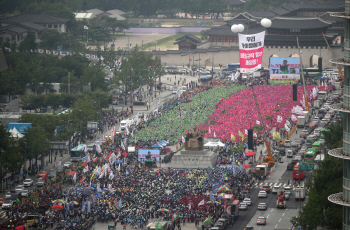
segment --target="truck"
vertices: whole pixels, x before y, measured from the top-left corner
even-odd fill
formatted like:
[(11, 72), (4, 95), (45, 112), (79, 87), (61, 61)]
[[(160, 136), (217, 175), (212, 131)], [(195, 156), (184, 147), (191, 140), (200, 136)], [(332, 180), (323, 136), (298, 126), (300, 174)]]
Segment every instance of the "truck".
[(238, 200), (233, 200), (232, 198), (232, 200), (226, 203), (225, 209), (227, 214), (234, 217), (235, 218), (237, 218), (239, 215), (239, 207), (240, 201)]
[(321, 101), (319, 100), (315, 100), (314, 103), (314, 107), (318, 109), (319, 108), (321, 107)]
[(268, 166), (265, 164), (261, 165), (257, 165), (255, 168), (255, 175), (258, 176), (267, 176), (269, 172)]
[(303, 113), (305, 117), (305, 122), (308, 123), (309, 123), (309, 118), (311, 113), (309, 112), (311, 111), (303, 111)]
[(277, 196), (276, 207), (279, 208), (286, 208), (286, 198), (284, 193), (285, 192), (281, 190), (277, 192)]
[(328, 96), (326, 91), (319, 91), (318, 94), (318, 100), (326, 101)]
[(305, 190), (304, 186), (299, 186), (301, 185), (297, 186), (295, 196), (295, 200), (304, 200), (305, 198)]
[(305, 116), (297, 116), (297, 127), (304, 127), (305, 125)]

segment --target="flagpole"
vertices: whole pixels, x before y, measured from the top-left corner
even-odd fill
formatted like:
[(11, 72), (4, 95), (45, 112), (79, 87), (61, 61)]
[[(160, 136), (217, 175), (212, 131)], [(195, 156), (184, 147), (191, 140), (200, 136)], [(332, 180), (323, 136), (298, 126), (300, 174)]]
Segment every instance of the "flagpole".
[(294, 36), (296, 37), (297, 44), (299, 51), (300, 61), (301, 67), (300, 65), (300, 70), (303, 83), (304, 92), (305, 100), (305, 107), (307, 111), (309, 111), (309, 107), (307, 97), (307, 90), (306, 90), (304, 74), (302, 60), (302, 56), (301, 49), (299, 45), (298, 35)]

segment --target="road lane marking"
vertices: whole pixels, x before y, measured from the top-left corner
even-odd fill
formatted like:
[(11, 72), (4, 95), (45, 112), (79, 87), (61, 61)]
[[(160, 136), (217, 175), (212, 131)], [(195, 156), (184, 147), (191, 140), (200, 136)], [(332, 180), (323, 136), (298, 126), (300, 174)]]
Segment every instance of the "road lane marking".
[(279, 219), (279, 223), (281, 220), (282, 219)]
[(281, 215), (284, 216), (286, 214), (284, 213)]
[(276, 223), (275, 229), (277, 229), (277, 225)]
[(268, 214), (267, 219), (269, 216)]
[(271, 213), (273, 210), (274, 209), (271, 209)]

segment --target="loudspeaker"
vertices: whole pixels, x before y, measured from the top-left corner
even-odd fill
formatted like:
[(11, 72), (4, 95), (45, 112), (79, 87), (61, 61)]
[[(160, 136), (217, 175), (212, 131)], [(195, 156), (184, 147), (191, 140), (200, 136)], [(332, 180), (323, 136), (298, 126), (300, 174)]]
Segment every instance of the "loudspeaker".
[(253, 149), (254, 148), (253, 143), (253, 129), (248, 129), (248, 149)]
[(322, 57), (319, 57), (318, 60), (318, 71), (321, 72), (322, 72)]
[(297, 84), (293, 84), (293, 101), (297, 101), (297, 87), (298, 85)]

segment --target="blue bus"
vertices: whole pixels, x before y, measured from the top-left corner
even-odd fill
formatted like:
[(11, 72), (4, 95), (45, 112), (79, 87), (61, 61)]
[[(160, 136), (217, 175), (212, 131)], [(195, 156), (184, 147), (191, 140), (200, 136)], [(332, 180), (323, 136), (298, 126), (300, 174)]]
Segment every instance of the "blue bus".
[(205, 85), (209, 83), (213, 80), (213, 77), (211, 76), (201, 76), (199, 80), (200, 84), (201, 85)]
[(82, 157), (84, 157), (86, 155), (85, 150), (86, 147), (87, 149), (87, 145), (85, 144), (81, 144), (76, 147), (72, 149), (71, 150), (71, 161), (80, 161)]
[(238, 70), (240, 67), (240, 63), (232, 63), (227, 65), (227, 70), (230, 71)]

